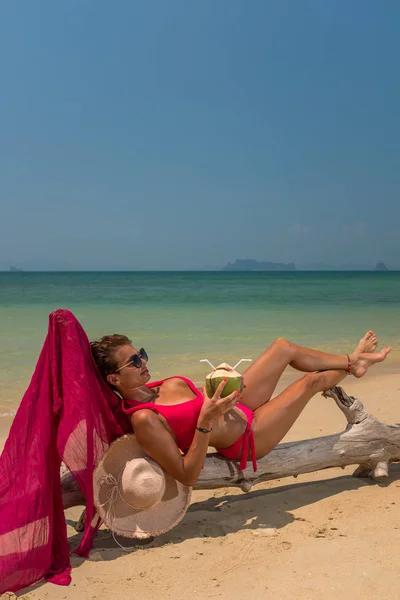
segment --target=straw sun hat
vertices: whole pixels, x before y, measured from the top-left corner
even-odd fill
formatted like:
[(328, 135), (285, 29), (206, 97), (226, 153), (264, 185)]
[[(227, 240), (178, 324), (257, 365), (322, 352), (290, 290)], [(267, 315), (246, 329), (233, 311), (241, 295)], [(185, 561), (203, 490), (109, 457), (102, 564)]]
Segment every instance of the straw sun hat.
[(191, 497), (191, 488), (177, 481), (167, 473), (141, 449), (134, 434), (126, 434), (113, 442), (94, 471), (94, 502), (99, 515), (107, 527), (117, 534), (130, 538), (145, 539), (163, 534), (173, 528), (183, 517), (190, 503)]

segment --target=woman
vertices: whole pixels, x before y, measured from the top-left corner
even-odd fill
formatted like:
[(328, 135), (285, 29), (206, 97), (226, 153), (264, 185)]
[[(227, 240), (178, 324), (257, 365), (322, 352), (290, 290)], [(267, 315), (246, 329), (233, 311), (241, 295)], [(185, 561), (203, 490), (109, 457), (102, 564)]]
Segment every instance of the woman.
[[(253, 460), (253, 466), (256, 470), (256, 460), (268, 454), (284, 437), (308, 402), (315, 394), (336, 386), (349, 374), (361, 378), (373, 364), (384, 361), (390, 350), (390, 346), (376, 353), (377, 339), (374, 333), (369, 331), (350, 355), (333, 355), (296, 345), (282, 338), (276, 340), (244, 373), (244, 389), (241, 394), (237, 391), (221, 399), (224, 381), (210, 399), (204, 389), (201, 394), (187, 378), (172, 377), (149, 385), (150, 375), (147, 366), (148, 357), (144, 350), (137, 351), (126, 336), (112, 335), (91, 343), (92, 353), (102, 376), (121, 397), (123, 411), (130, 415), (132, 427), (143, 450), (168, 473), (183, 484), (194, 485), (200, 473), (209, 446), (214, 446), (222, 456), (241, 461), (240, 468), (245, 468), (249, 455)], [(288, 365), (306, 374), (271, 400), (272, 395), (281, 376)]]
[[(370, 366), (385, 359), (391, 348), (375, 353), (377, 342), (373, 332), (367, 333), (350, 356), (337, 356), (299, 347), (280, 338), (244, 372), (245, 389), (240, 399), (237, 393), (221, 399), (222, 385), (212, 399), (200, 393), (188, 379), (176, 377), (150, 384), (146, 353), (142, 350), (138, 353), (125, 336), (107, 336), (91, 344), (79, 322), (69, 310), (60, 309), (50, 314), (48, 333), (31, 381), (16, 414), (0, 460), (0, 593), (18, 590), (43, 578), (61, 585), (69, 585), (71, 568), (59, 471), (61, 460), (66, 464), (86, 502), (86, 517), (83, 537), (75, 553), (87, 557), (100, 521), (95, 515), (93, 488), (93, 470), (102, 458), (112, 442), (133, 428), (143, 449), (173, 477), (188, 486), (197, 480), (209, 445), (215, 446), (222, 455), (241, 460), (243, 469), (249, 452), (256, 458), (264, 456), (280, 441), (313, 395), (337, 384), (350, 372), (357, 377), (362, 377)], [(268, 402), (281, 375), (288, 364), (308, 374)]]

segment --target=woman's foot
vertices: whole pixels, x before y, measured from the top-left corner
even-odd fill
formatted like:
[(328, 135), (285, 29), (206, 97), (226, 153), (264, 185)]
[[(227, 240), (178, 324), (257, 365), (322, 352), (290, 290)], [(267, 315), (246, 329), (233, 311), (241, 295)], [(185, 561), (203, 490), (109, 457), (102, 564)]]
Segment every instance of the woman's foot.
[(377, 363), (385, 360), (391, 349), (389, 346), (379, 352), (369, 353), (371, 352), (360, 353), (352, 363), (352, 368), (351, 372), (355, 377), (359, 378), (365, 375), (368, 369), (373, 365)]
[(354, 350), (349, 356), (350, 361), (351, 365), (355, 365), (359, 359), (361, 354), (366, 353), (371, 353), (375, 352), (377, 345), (378, 341), (376, 336), (373, 331), (369, 331), (363, 336)]
[(357, 358), (360, 354), (365, 353), (370, 353), (375, 352), (377, 345), (378, 341), (376, 336), (373, 331), (368, 331), (361, 339), (359, 343), (355, 349), (352, 355), (356, 354), (355, 358)]

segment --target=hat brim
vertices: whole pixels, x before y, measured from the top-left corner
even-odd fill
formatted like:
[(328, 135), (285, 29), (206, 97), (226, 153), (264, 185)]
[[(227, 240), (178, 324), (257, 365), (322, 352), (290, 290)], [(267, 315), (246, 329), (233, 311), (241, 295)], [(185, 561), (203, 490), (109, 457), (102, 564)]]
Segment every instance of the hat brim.
[[(134, 434), (126, 434), (113, 442), (97, 466), (94, 472), (94, 503), (98, 513), (105, 525), (114, 532), (128, 538), (145, 539), (163, 534), (170, 530), (180, 522), (190, 505), (192, 488), (181, 483), (164, 471), (165, 479), (165, 492), (160, 502), (150, 508), (137, 510), (133, 508), (123, 500), (118, 492), (112, 492), (127, 462), (135, 458), (140, 458), (148, 456), (138, 443)], [(113, 495), (112, 502), (108, 502), (111, 494)]]

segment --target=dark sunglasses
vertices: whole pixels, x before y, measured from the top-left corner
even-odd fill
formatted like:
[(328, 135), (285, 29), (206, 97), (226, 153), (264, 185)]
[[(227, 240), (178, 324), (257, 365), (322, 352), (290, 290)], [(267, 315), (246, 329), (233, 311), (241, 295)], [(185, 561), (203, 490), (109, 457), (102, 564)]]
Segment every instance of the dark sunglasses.
[(141, 368), (142, 364), (142, 359), (146, 361), (147, 363), (148, 359), (148, 356), (144, 348), (141, 348), (138, 354), (134, 354), (130, 357), (128, 362), (117, 369), (116, 369), (115, 373), (128, 366), (132, 365), (137, 368)]

